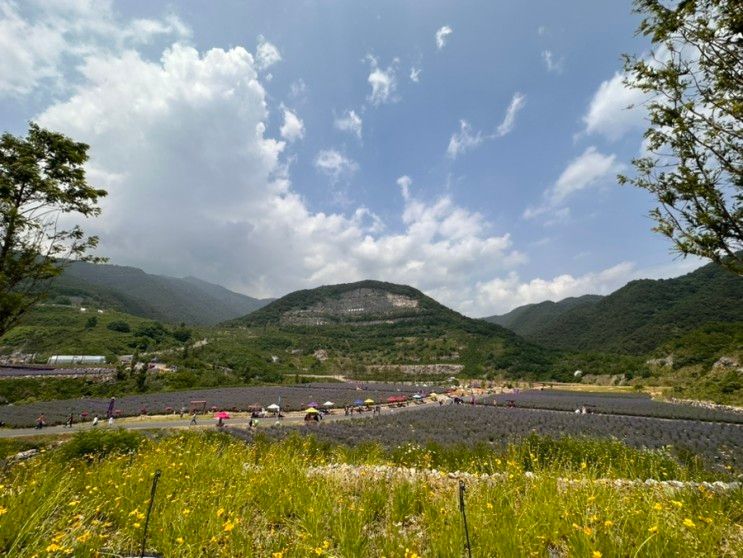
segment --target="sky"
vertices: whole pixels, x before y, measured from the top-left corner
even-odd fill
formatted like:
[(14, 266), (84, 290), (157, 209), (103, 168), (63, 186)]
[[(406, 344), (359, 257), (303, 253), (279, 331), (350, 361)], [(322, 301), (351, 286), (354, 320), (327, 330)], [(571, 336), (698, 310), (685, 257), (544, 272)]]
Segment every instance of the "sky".
[(632, 172), (631, 160), (640, 154), (645, 121), (641, 95), (622, 84), (621, 53), (649, 54), (649, 43), (635, 33), (639, 20), (627, 0), (511, 1), (378, 0), (370, 3), (330, 0), (219, 1), (0, 0), (0, 119), (2, 130), (23, 136), (30, 120), (89, 144), (88, 182), (108, 190), (100, 217), (82, 222), (87, 233), (100, 235), (99, 253), (114, 264), (138, 266), (151, 273), (198, 277), (255, 297), (276, 297), (300, 288), (369, 279), (408, 284), (472, 317), (502, 313), (523, 304), (589, 294), (608, 294), (633, 279), (669, 277), (686, 273), (704, 262), (677, 258), (664, 238), (651, 231), (653, 199), (645, 191), (617, 184), (617, 173)]

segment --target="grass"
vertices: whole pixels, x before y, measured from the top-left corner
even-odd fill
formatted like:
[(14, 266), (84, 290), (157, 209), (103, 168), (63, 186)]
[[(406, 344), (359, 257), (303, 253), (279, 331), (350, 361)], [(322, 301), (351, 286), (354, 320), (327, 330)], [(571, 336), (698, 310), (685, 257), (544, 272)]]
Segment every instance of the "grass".
[[(464, 556), (464, 539), (455, 483), (414, 477), (375, 482), (363, 476), (311, 475), (308, 468), (338, 462), (385, 464), (404, 463), (401, 458), (374, 448), (346, 449), (295, 438), (279, 442), (259, 441), (248, 445), (220, 434), (194, 433), (143, 440), (135, 452), (96, 454), (96, 444), (88, 442), (78, 458), (58, 450), (45, 452), (40, 458), (13, 466), (0, 481), (0, 552), (5, 556), (96, 556), (101, 550), (130, 551), (139, 547), (153, 472), (163, 470), (151, 523), (148, 547), (170, 557), (220, 556), (276, 558), (381, 556), (396, 558)], [(546, 453), (541, 460), (538, 480), (529, 480), (524, 474), (524, 462), (513, 458), (535, 450), (527, 442), (504, 451), (496, 467), (505, 474), (492, 482), (471, 482), (467, 488), (466, 503), (474, 556), (546, 556), (550, 554), (577, 556), (739, 556), (742, 543), (743, 498), (740, 490), (724, 493), (689, 488), (673, 492), (647, 487), (619, 488), (594, 481), (565, 488), (557, 479), (567, 471), (575, 478), (592, 479), (606, 472), (611, 454), (599, 454), (590, 466), (567, 469)], [(564, 452), (604, 450), (579, 445)]]

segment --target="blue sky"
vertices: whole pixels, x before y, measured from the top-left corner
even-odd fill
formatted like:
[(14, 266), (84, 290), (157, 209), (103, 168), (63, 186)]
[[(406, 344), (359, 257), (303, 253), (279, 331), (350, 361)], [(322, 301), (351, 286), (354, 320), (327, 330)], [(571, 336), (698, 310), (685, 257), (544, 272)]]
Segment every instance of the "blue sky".
[(20, 135), (31, 118), (91, 144), (90, 180), (110, 190), (101, 218), (84, 226), (101, 237), (101, 253), (116, 262), (176, 276), (194, 275), (255, 296), (278, 296), (293, 289), (370, 278), (411, 284), (470, 316), (503, 312), (521, 304), (589, 293), (608, 293), (634, 278), (676, 276), (700, 264), (673, 258), (666, 241), (650, 231), (648, 194), (616, 184), (616, 177), (641, 150), (643, 114), (625, 107), (642, 99), (621, 85), (620, 55), (624, 52), (646, 53), (648, 45), (634, 34), (638, 21), (626, 1), (525, 2), (337, 1), (210, 2), (16, 2), (0, 0), (0, 48), (9, 55), (0, 60), (0, 114), (4, 129)]

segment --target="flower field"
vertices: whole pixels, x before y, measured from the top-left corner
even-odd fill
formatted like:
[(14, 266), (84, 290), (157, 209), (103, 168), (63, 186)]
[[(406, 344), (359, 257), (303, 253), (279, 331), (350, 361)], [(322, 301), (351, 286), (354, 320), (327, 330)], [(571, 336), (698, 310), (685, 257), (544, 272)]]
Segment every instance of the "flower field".
[[(471, 445), (482, 443), (502, 447), (533, 433), (554, 438), (569, 436), (582, 436), (595, 439), (615, 439), (635, 448), (659, 449), (670, 446), (684, 453), (702, 456), (709, 462), (720, 466), (727, 465), (743, 471), (743, 425), (733, 424), (614, 415), (583, 415), (547, 410), (461, 405), (446, 405), (418, 409), (414, 412), (396, 413), (371, 420), (359, 419), (322, 424), (311, 432), (320, 439), (350, 445), (376, 441), (391, 449), (411, 442), (422, 444), (431, 442), (449, 446), (458, 444)], [(280, 436), (285, 430), (276, 430), (275, 434)]]
[(584, 406), (591, 412), (663, 418), (727, 422), (743, 424), (743, 412), (678, 403), (671, 403), (655, 400), (644, 394), (597, 393), (554, 390), (533, 390), (485, 396), (481, 402), (505, 405), (510, 401), (518, 407), (571, 411)]
[[(369, 474), (370, 465), (405, 465), (406, 453), (386, 453), (381, 447), (347, 448), (296, 436), (280, 442), (257, 441), (249, 445), (224, 435), (197, 433), (143, 440), (133, 453), (89, 454), (104, 446), (90, 437), (117, 434), (98, 432), (82, 434), (70, 447), (88, 454), (79, 458), (62, 447), (8, 468), (0, 479), (0, 554), (10, 557), (77, 557), (137, 555), (144, 528), (152, 478), (156, 470), (163, 471), (149, 526), (147, 548), (169, 558), (212, 557), (334, 557), (441, 558), (466, 556), (464, 532), (458, 503), (457, 484), (441, 469), (420, 474), (388, 475), (383, 482)], [(509, 556), (580, 557), (740, 556), (743, 545), (743, 495), (740, 488), (717, 493), (702, 485), (669, 491), (658, 486), (611, 484), (598, 480), (611, 469), (617, 450), (624, 454), (626, 466), (650, 461), (662, 465), (661, 455), (637, 450), (565, 440), (533, 471), (526, 468), (521, 458), (545, 448), (528, 440), (488, 454), (497, 472), (486, 481), (466, 476), (465, 502), (473, 557)], [(566, 484), (560, 459), (582, 447), (593, 455), (593, 461), (571, 473), (576, 482)], [(427, 450), (416, 450), (421, 464), (432, 459)]]
[[(183, 405), (188, 409), (191, 401), (206, 401), (206, 409), (214, 407), (221, 410), (245, 410), (253, 404), (267, 406), (280, 400), (282, 409), (289, 411), (302, 409), (311, 401), (322, 403), (329, 399), (338, 406), (351, 404), (356, 400), (369, 398), (381, 402), (393, 395), (406, 394), (411, 395), (420, 388), (404, 384), (387, 384), (313, 383), (281, 386), (237, 387), (168, 392), (127, 396), (117, 398), (115, 407), (123, 417), (144, 414), (163, 414), (178, 411)], [(80, 421), (81, 414), (105, 416), (110, 400), (102, 397), (74, 399), (45, 401), (21, 405), (0, 406), (0, 420), (13, 427), (33, 426), (37, 417), (44, 412), (49, 425), (64, 423), (71, 412)]]

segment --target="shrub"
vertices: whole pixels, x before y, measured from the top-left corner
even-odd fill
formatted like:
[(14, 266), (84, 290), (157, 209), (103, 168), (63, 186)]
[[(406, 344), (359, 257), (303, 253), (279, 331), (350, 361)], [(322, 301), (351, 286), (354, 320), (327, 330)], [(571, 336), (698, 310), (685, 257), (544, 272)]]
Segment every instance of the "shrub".
[(131, 431), (127, 431), (123, 429), (111, 430), (101, 428), (82, 432), (75, 434), (70, 441), (63, 445), (60, 451), (65, 459), (71, 459), (89, 456), (104, 456), (113, 453), (126, 453), (137, 449), (143, 439), (141, 435)]
[(127, 333), (131, 331), (130, 325), (125, 321), (121, 320), (117, 320), (109, 323), (107, 326), (108, 329), (114, 331), (125, 333)]

